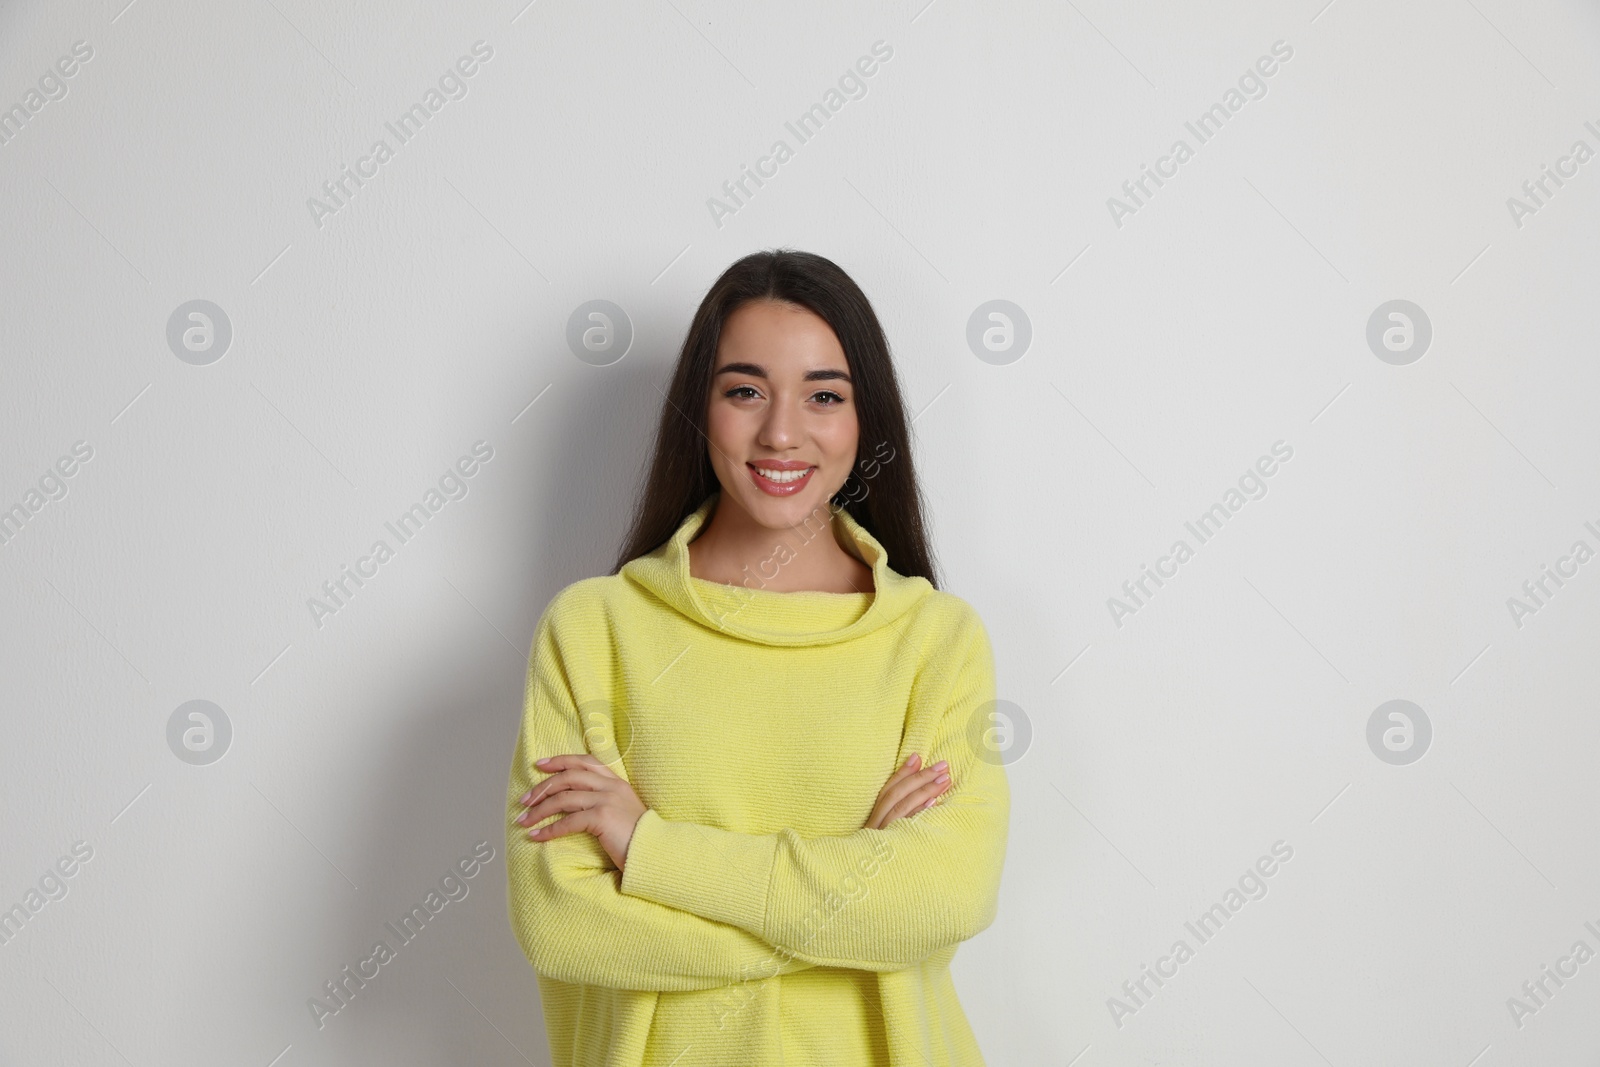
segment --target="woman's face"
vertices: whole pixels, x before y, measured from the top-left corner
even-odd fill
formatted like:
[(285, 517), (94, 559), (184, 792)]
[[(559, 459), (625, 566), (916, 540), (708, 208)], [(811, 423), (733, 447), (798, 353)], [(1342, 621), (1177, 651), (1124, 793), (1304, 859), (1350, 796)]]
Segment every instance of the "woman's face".
[(836, 335), (824, 320), (806, 308), (762, 298), (745, 303), (728, 316), (722, 329), (710, 392), (707, 423), (710, 458), (722, 487), (723, 500), (737, 505), (761, 526), (787, 530), (801, 525), (813, 511), (827, 517), (827, 502), (843, 487), (855, 462), (859, 429), (848, 362)]

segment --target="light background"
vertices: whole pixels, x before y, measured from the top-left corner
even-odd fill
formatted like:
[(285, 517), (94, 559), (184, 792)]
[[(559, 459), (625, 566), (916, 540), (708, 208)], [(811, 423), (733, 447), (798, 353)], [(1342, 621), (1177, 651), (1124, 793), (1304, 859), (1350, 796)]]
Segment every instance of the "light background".
[[(677, 346), (703, 291), (732, 260), (759, 247), (792, 246), (830, 256), (862, 284), (885, 323), (906, 390), (947, 586), (980, 610), (994, 643), (1000, 695), (1023, 710), (1033, 736), (1009, 766), (1014, 808), (999, 917), (954, 963), (961, 1000), (991, 1064), (1593, 1064), (1600, 1053), (1600, 959), (1518, 1023), (1506, 1002), (1580, 940), (1600, 951), (1597, 681), (1600, 562), (1589, 561), (1518, 625), (1506, 603), (1580, 540), (1600, 549), (1595, 347), (1600, 158), (1518, 223), (1506, 202), (1600, 125), (1600, 16), (1593, 4), (1478, 0), (1012, 4), (485, 3), (115, 0), (0, 7), (0, 107), (11, 107), (80, 39), (94, 54), (1, 150), (0, 509), (15, 506), (79, 440), (94, 454), (0, 550), (4, 591), (1, 908), (21, 902), (77, 840), (94, 854), (0, 951), (0, 1059), (16, 1064), (547, 1064), (537, 985), (506, 920), (500, 813), (531, 635), (551, 595), (612, 563)], [(318, 1030), (305, 1003), (483, 839), (497, 857), (346, 1009)], [(316, 626), (306, 603), (480, 439), (494, 458), (336, 614)], [(1141, 609), (1117, 625), (1106, 605), (1279, 440), (1294, 456)], [(317, 225), (307, 204), (479, 40), (494, 54), (346, 205)], [(567, 347), (568, 316), (594, 298), (623, 307), (635, 336), (621, 361), (593, 367)], [(1365, 341), (1368, 316), (1391, 299), (1413, 300), (1432, 322), (1432, 345), (1408, 366), (1381, 361)], [(190, 699), (216, 702), (234, 731), (221, 761), (194, 767), (168, 748), (168, 718)], [(168, 316), (197, 297), (224, 309), (234, 337), (220, 361), (192, 366), (167, 345)], [(1392, 766), (1367, 745), (1368, 717), (1392, 698), (1420, 705), (1434, 732), (1423, 759)], [(1021, 306), (1033, 331), (1022, 358), (994, 365), (967, 346), (968, 317), (994, 298)], [(1184, 929), (1279, 840), (1294, 854), (1206, 945)], [(881, 39), (894, 53), (808, 144), (785, 129)], [(1184, 130), (1280, 40), (1294, 52), (1208, 144)], [(706, 202), (782, 137), (795, 157), (719, 226)], [(1106, 203), (1181, 137), (1196, 154), (1120, 226)], [(1196, 954), (1119, 1026), (1107, 1002), (1182, 937)]]

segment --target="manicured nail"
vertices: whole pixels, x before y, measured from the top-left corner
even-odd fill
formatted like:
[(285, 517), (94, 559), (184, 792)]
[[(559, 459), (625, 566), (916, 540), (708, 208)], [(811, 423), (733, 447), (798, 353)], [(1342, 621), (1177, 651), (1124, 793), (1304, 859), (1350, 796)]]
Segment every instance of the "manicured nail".
[(542, 765), (550, 761), (551, 757), (545, 757), (535, 761), (535, 765)]
[(918, 754), (914, 753), (907, 757), (905, 764), (908, 767), (914, 765), (918, 759)]
[(949, 773), (940, 773), (935, 779), (935, 783), (940, 784), (947, 782), (951, 779)]
[(530, 803), (532, 796), (532, 790), (530, 789), (520, 798), (519, 803), (526, 805)]
[(933, 805), (937, 799), (937, 797), (931, 798), (923, 805), (921, 810), (925, 810)]
[(948, 761), (941, 760), (931, 769), (938, 770), (942, 770), (948, 767)]

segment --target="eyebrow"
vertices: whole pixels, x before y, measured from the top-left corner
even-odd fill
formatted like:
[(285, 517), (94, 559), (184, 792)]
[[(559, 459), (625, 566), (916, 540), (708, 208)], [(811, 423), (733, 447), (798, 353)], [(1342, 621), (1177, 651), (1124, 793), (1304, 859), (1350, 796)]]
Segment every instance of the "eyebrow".
[[(737, 373), (765, 379), (769, 377), (761, 365), (745, 362), (731, 362), (717, 369), (714, 376), (726, 373)], [(803, 377), (803, 381), (840, 380), (853, 384), (847, 372), (837, 369), (827, 368), (807, 371)]]

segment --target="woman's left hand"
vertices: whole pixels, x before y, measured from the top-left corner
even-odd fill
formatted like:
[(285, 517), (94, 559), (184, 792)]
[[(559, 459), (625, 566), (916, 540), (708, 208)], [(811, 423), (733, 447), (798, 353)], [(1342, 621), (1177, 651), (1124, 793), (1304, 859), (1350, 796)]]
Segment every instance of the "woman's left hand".
[(527, 836), (534, 841), (545, 841), (578, 831), (586, 832), (596, 837), (619, 870), (623, 869), (635, 825), (647, 809), (629, 783), (593, 756), (585, 753), (560, 755), (536, 761), (536, 768), (551, 775), (524, 795), (519, 801), (529, 809), (514, 820), (528, 827), (558, 812), (571, 813), (547, 826), (529, 831)]

